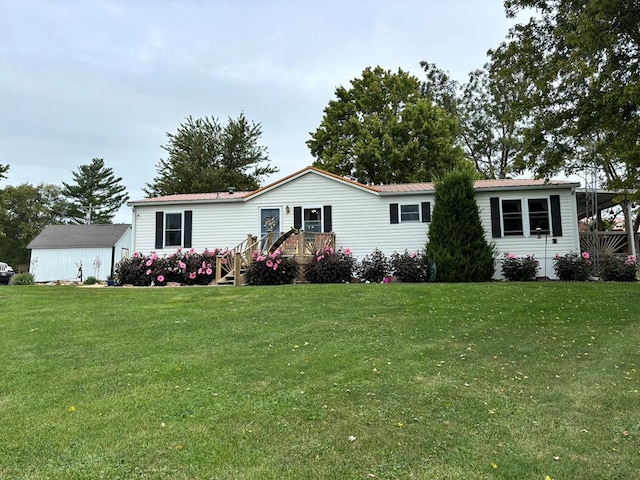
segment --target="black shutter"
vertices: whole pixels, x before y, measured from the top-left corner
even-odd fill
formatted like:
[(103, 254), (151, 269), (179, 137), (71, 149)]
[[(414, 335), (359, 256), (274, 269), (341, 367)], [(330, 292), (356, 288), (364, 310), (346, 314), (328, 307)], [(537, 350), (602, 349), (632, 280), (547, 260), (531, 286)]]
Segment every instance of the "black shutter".
[(192, 248), (192, 210), (188, 210), (184, 212), (184, 231), (183, 248)]
[(303, 228), (302, 227), (302, 207), (294, 207), (294, 228), (299, 229)]
[(323, 214), (324, 232), (327, 233), (332, 232), (332, 207), (329, 205), (323, 207)]
[(491, 221), (492, 237), (497, 238), (502, 236), (501, 230), (500, 213), (500, 205), (498, 197), (491, 197), (490, 200), (491, 217)]
[(397, 203), (394, 203), (390, 204), (390, 223), (393, 224), (398, 224), (399, 222), (398, 204)]
[(551, 195), (550, 198), (551, 220), (552, 224), (552, 236), (562, 236), (562, 225), (560, 209), (560, 195)]
[(421, 204), (422, 216), (422, 222), (426, 223), (431, 222), (431, 215), (430, 202), (422, 202)]
[(155, 250), (162, 249), (164, 245), (164, 212), (158, 211), (156, 214), (156, 218), (155, 241)]

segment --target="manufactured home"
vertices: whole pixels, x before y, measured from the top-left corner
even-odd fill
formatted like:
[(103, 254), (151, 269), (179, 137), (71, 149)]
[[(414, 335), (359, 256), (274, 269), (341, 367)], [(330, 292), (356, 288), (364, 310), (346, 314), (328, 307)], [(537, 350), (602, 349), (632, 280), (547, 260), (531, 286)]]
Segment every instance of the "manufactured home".
[[(378, 248), (387, 255), (398, 252), (423, 250), (427, 241), (435, 190), (433, 183), (421, 183), (386, 185), (365, 185), (310, 166), (254, 191), (236, 191), (231, 188), (225, 192), (174, 195), (127, 202), (132, 208), (132, 249), (143, 254), (154, 252), (160, 255), (173, 253), (178, 249), (192, 248), (198, 251), (215, 248), (232, 249), (246, 241), (248, 235), (259, 239), (269, 232), (279, 234), (293, 228), (313, 234), (331, 235), (336, 248), (349, 248), (359, 260)], [(577, 183), (571, 181), (507, 179), (475, 181), (476, 199), (488, 241), (496, 244), (498, 255), (495, 278), (500, 278), (500, 256), (508, 251), (522, 257), (531, 254), (541, 261), (539, 275), (554, 278), (553, 257), (580, 250), (576, 202)]]

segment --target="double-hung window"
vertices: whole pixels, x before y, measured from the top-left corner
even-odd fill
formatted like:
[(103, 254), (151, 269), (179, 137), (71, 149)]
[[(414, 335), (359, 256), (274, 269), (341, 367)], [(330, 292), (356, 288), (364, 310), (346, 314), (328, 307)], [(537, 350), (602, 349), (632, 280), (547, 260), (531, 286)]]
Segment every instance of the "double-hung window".
[(502, 200), (502, 211), (504, 232), (504, 236), (523, 235), (523, 225), (522, 204), (521, 200)]
[(420, 208), (419, 204), (404, 204), (400, 206), (400, 222), (408, 222), (412, 221), (419, 222), (420, 220)]
[(191, 248), (192, 244), (192, 210), (187, 210), (183, 212), (170, 212), (156, 211), (155, 238), (155, 249), (161, 249), (175, 247), (180, 247)]
[(540, 198), (536, 199), (528, 199), (529, 225), (530, 234), (535, 234), (542, 233), (546, 234), (550, 233), (549, 222), (549, 215), (548, 202), (546, 198)]

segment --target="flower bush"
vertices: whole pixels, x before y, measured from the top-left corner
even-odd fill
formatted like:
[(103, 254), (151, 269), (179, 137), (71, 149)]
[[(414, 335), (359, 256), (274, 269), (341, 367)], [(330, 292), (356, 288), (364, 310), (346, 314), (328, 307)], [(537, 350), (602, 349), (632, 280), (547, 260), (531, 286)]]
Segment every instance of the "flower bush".
[(593, 265), (588, 252), (583, 252), (580, 254), (572, 252), (561, 256), (557, 254), (554, 258), (554, 269), (559, 279), (563, 281), (586, 281), (592, 275)]
[(207, 285), (214, 279), (216, 257), (221, 251), (217, 249), (211, 250), (206, 249), (201, 253), (196, 253), (193, 248), (185, 252), (179, 249), (174, 253), (161, 257), (153, 251), (148, 257), (136, 252), (131, 257), (120, 261), (116, 266), (116, 272), (115, 279), (117, 283), (138, 286), (147, 286), (151, 285), (162, 286), (170, 282), (174, 282), (189, 285)]
[(539, 263), (532, 254), (521, 258), (513, 253), (505, 252), (502, 262), (502, 274), (507, 280), (514, 281), (530, 281), (535, 280), (539, 267)]
[(350, 249), (346, 248), (341, 250), (335, 251), (332, 247), (324, 246), (323, 248), (316, 251), (311, 262), (305, 265), (304, 270), (304, 275), (306, 280), (312, 283), (349, 283), (352, 279), (356, 260), (352, 257)]
[(369, 282), (382, 282), (384, 278), (391, 274), (391, 265), (389, 259), (380, 250), (375, 249), (370, 256), (368, 255), (364, 258), (357, 268), (358, 276), (362, 281)]
[(429, 281), (433, 268), (433, 263), (424, 254), (417, 252), (411, 252), (405, 251), (403, 254), (395, 253), (391, 256), (390, 264), (393, 274), (399, 281), (409, 283), (419, 283)]
[(633, 282), (637, 281), (638, 265), (636, 257), (632, 255), (628, 255), (627, 257), (612, 255), (602, 256), (600, 260), (599, 277), (604, 281), (610, 281)]
[(283, 257), (279, 248), (275, 252), (269, 253), (265, 253), (257, 251), (253, 251), (253, 261), (247, 269), (246, 274), (247, 282), (251, 285), (272, 285), (289, 284), (295, 281), (298, 271), (298, 265), (292, 258)]

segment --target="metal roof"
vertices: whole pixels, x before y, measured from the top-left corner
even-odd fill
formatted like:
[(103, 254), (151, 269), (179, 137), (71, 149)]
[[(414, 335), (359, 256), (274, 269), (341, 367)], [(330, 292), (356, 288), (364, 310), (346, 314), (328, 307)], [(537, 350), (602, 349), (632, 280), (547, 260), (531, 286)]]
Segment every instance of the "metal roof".
[(131, 227), (131, 224), (93, 224), (89, 225), (49, 225), (31, 242), (27, 246), (28, 249), (44, 248), (109, 248), (114, 246)]
[[(156, 205), (165, 204), (188, 203), (206, 203), (228, 201), (246, 201), (305, 175), (310, 173), (314, 173), (369, 192), (373, 194), (409, 194), (432, 193), (436, 190), (433, 183), (426, 182), (380, 185), (368, 185), (324, 171), (315, 167), (309, 166), (263, 187), (253, 191), (216, 192), (210, 193), (182, 194), (142, 199), (128, 202), (127, 206), (145, 205), (152, 204)], [(474, 189), (487, 191), (496, 190), (510, 190), (536, 188), (580, 186), (576, 182), (560, 180), (526, 179), (496, 179), (494, 180), (479, 180), (474, 182)]]

